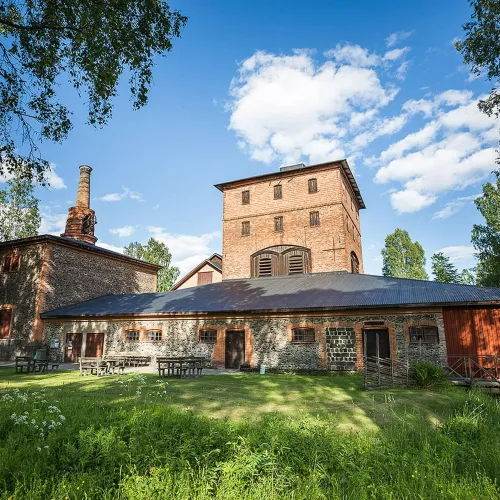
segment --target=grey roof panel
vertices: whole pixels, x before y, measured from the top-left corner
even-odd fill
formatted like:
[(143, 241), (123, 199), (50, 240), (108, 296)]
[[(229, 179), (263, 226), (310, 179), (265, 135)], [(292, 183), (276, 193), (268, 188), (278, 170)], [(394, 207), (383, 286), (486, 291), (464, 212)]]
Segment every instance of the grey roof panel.
[(109, 295), (41, 314), (42, 318), (85, 316), (105, 316), (134, 314), (197, 313), (222, 313), (260, 311), (364, 308), (369, 307), (396, 307), (410, 305), (441, 305), (485, 303), (500, 303), (500, 288), (490, 288), (368, 275), (343, 272), (333, 272), (305, 275), (231, 280), (168, 292), (118, 295)]

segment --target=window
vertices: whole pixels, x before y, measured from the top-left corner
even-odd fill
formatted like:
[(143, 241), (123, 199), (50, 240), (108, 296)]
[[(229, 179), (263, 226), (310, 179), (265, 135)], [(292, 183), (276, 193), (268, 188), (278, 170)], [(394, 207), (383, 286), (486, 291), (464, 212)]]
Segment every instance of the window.
[(200, 341), (203, 342), (211, 343), (215, 343), (217, 339), (217, 331), (215, 330), (200, 330)]
[(313, 328), (295, 328), (297, 329), (293, 329), (292, 343), (293, 342), (314, 342), (315, 340), (315, 332)]
[(410, 327), (409, 331), (410, 337), (410, 343), (424, 343), (437, 344), (439, 341), (438, 328), (434, 326), (424, 326), (420, 327)]
[(315, 178), (308, 180), (308, 190), (309, 194), (316, 193), (317, 191), (317, 179)]
[(5, 308), (0, 310), (0, 339), (8, 339), (10, 335), (10, 331), (12, 315), (12, 308)]
[(281, 216), (279, 216), (274, 218), (274, 230), (278, 232), (282, 232), (283, 230), (283, 217)]
[(270, 257), (262, 257), (259, 261), (258, 277), (267, 276), (271, 276), (273, 275), (273, 271), (272, 260)]
[(310, 212), (310, 225), (311, 227), (315, 226), (319, 226), (320, 224), (319, 216), (319, 212), (315, 211), (317, 212)]
[(303, 274), (304, 272), (304, 260), (303, 255), (290, 255), (289, 259), (288, 260), (289, 264), (288, 269), (288, 274)]
[(274, 199), (282, 199), (282, 185), (280, 184), (274, 186)]
[(212, 283), (213, 279), (213, 273), (214, 272), (211, 271), (207, 272), (198, 272), (198, 285), (200, 285)]
[(351, 252), (351, 273), (359, 274), (359, 261), (355, 252)]
[(246, 191), (242, 191), (242, 204), (249, 204), (250, 202), (250, 191), (248, 190), (244, 190)]
[(242, 236), (249, 236), (250, 234), (250, 222), (248, 221), (244, 222), (242, 222)]
[(147, 337), (149, 341), (161, 341), (162, 339), (162, 331), (160, 330), (148, 330), (147, 333)]
[(140, 339), (140, 331), (138, 330), (127, 330), (125, 333), (125, 340), (128, 341), (139, 341)]
[(20, 256), (17, 254), (11, 254), (13, 255), (9, 255), (4, 258), (3, 268), (3, 272), (7, 273), (11, 272), (15, 272), (19, 271), (20, 265)]

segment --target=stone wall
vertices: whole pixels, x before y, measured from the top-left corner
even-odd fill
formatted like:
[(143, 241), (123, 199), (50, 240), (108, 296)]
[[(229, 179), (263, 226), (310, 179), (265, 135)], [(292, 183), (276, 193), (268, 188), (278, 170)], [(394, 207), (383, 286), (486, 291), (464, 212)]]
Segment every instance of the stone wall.
[(139, 293), (156, 292), (156, 272), (105, 254), (67, 246), (51, 244), (50, 249), (48, 281), (49, 285), (44, 300), (43, 311), (47, 311), (101, 296), (111, 294)]
[[(57, 338), (61, 340), (61, 356), (64, 349), (65, 333), (105, 332), (104, 352), (108, 354), (135, 353), (150, 355), (154, 359), (158, 356), (203, 355), (210, 359), (213, 366), (224, 367), (226, 330), (245, 330), (245, 360), (253, 367), (264, 363), (267, 367), (289, 370), (319, 370), (349, 371), (361, 368), (363, 360), (362, 329), (372, 327), (364, 323), (372, 321), (384, 322), (376, 328), (387, 328), (389, 332), (392, 358), (413, 361), (420, 359), (431, 359), (438, 362), (446, 362), (446, 350), (445, 337), (441, 312), (420, 314), (416, 313), (382, 315), (322, 316), (247, 318), (236, 317), (221, 319), (164, 319), (132, 321), (72, 321), (65, 322), (45, 320), (45, 339)], [(438, 325), (440, 341), (437, 345), (409, 345), (408, 327), (415, 325)], [(298, 327), (315, 328), (315, 341), (310, 343), (292, 343), (292, 329)], [(200, 343), (199, 332), (203, 328), (217, 331), (217, 343)], [(157, 342), (144, 340), (147, 329), (162, 329), (162, 340)], [(128, 329), (140, 330), (142, 340), (138, 342), (126, 341), (124, 332)]]
[[(37, 308), (40, 297), (40, 286), (45, 245), (41, 244), (31, 246), (11, 247), (0, 250), (0, 307), (12, 309), (12, 321), (9, 339), (0, 340), (0, 359), (10, 359), (16, 355), (21, 355), (25, 353), (25, 347), (33, 338)], [(19, 271), (6, 273), (2, 271), (5, 257), (15, 252), (20, 256), (20, 264)]]

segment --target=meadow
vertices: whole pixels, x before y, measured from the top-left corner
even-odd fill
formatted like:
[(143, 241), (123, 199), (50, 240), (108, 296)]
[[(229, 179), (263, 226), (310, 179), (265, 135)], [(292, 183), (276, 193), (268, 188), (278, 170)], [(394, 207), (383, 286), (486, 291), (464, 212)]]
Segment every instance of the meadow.
[(15, 375), (12, 368), (0, 368), (0, 498), (5, 499), (248, 499), (284, 499), (446, 498), (455, 499), (499, 498), (500, 494), (500, 401), (483, 393), (449, 387), (436, 391), (409, 389), (365, 392), (359, 376), (309, 376), (244, 374), (207, 376), (192, 380), (159, 380), (156, 376), (132, 374), (99, 378), (78, 376), (77, 371), (32, 375)]

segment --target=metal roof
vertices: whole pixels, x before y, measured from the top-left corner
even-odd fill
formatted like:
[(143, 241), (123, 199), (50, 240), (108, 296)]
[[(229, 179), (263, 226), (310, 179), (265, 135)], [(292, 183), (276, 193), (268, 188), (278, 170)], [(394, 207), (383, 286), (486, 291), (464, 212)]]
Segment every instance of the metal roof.
[(41, 314), (42, 318), (102, 316), (151, 315), (193, 313), (224, 313), (298, 311), (374, 308), (435, 305), (474, 304), (500, 304), (500, 288), (490, 288), (368, 275), (343, 272), (331, 272), (314, 274), (278, 277), (231, 280), (163, 293), (110, 295)]

